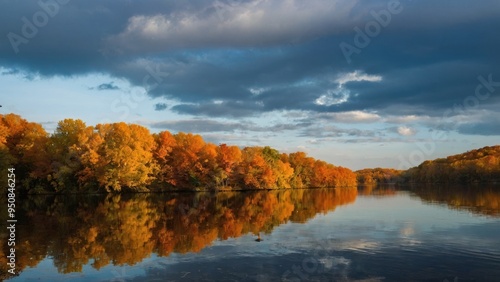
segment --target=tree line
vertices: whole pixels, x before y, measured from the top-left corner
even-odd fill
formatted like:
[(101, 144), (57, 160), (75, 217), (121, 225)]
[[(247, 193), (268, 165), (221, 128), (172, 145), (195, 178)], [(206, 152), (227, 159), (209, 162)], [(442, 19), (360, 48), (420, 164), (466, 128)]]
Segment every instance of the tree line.
[(500, 146), (489, 146), (474, 150), (468, 152), (434, 160), (426, 161), (416, 167), (411, 168), (405, 171), (401, 175), (401, 182), (406, 183), (446, 183), (459, 184), (494, 182), (500, 183)]
[(59, 122), (56, 129), (52, 134), (48, 134), (40, 124), (28, 121), (15, 114), (0, 115), (0, 166), (4, 172), (8, 167), (14, 167), (19, 184), (18, 191), (30, 193), (61, 192), (96, 192), (100, 191), (117, 192), (124, 190), (135, 191), (159, 191), (203, 189), (264, 189), (356, 186), (356, 176), (351, 170), (314, 159), (301, 152), (286, 154), (269, 147), (246, 147), (242, 149), (235, 146), (205, 142), (200, 135), (181, 132), (174, 134), (168, 131), (153, 134), (146, 128), (137, 124), (115, 123), (89, 126), (79, 119), (66, 119)]
[(365, 185), (390, 184), (391, 183), (399, 184), (418, 183), (440, 183), (463, 184), (493, 182), (500, 183), (500, 146), (489, 146), (459, 154), (433, 160), (425, 161), (418, 166), (405, 170), (399, 170), (383, 168), (365, 169), (356, 171), (357, 179), (358, 184)]
[(401, 179), (402, 170), (391, 169), (387, 168), (374, 168), (372, 169), (369, 168), (356, 171), (357, 180), (358, 184), (363, 185), (369, 185), (390, 184), (398, 183)]

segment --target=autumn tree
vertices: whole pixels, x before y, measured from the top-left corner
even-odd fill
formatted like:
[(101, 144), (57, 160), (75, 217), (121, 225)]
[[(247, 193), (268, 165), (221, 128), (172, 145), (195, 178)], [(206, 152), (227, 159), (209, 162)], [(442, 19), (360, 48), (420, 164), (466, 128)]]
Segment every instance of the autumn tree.
[(269, 185), (275, 182), (275, 179), (271, 169), (264, 158), (262, 154), (262, 148), (256, 147), (247, 147), (242, 150), (242, 160), (238, 168), (237, 177), (240, 187), (247, 187), (256, 189), (271, 188), (267, 185)]
[(287, 156), (287, 159), (291, 166), (294, 170), (294, 173), (290, 181), (292, 187), (299, 188), (304, 188), (311, 187), (311, 183), (314, 176), (314, 170), (313, 172), (314, 163), (314, 159), (310, 157), (307, 157), (306, 153), (302, 152), (295, 152), (297, 153), (292, 153)]
[(173, 147), (171, 164), (173, 169), (173, 181), (174, 186), (182, 188), (193, 187), (200, 187), (208, 185), (211, 180), (211, 176), (215, 167), (216, 155), (217, 153), (215, 144), (205, 143), (201, 136), (179, 132), (174, 137), (177, 145)]
[(351, 170), (343, 167), (337, 167), (333, 165), (319, 160), (314, 161), (313, 177), (310, 184), (314, 187), (342, 187), (355, 186), (357, 185), (356, 176)]
[(268, 184), (270, 188), (290, 188), (290, 180), (293, 175), (294, 170), (288, 162), (283, 162), (280, 153), (276, 150), (268, 146), (267, 146), (262, 149), (262, 153), (268, 165), (271, 169), (273, 175), (275, 179), (274, 183), (270, 181)]
[(174, 163), (174, 156), (172, 152), (177, 145), (177, 142), (173, 135), (168, 131), (163, 131), (158, 134), (154, 134), (154, 137), (156, 144), (153, 155), (159, 167), (159, 170), (157, 176), (157, 182), (176, 186), (173, 163)]
[(49, 151), (51, 158), (51, 175), (47, 178), (56, 191), (75, 191), (78, 186), (78, 173), (83, 170), (82, 159), (83, 150), (86, 144), (82, 142), (88, 141), (84, 137), (89, 131), (92, 132), (92, 128), (87, 127), (85, 123), (80, 120), (66, 119), (59, 122), (55, 132), (50, 136), (49, 143)]
[[(37, 187), (29, 191), (42, 192), (47, 191), (64, 192), (87, 191), (104, 188), (108, 192), (120, 191), (124, 188), (144, 191), (149, 189), (154, 181), (154, 189), (164, 190), (173, 189), (264, 189), (345, 186), (356, 185), (350, 170), (308, 157), (303, 153), (283, 154), (270, 147), (248, 147), (242, 150), (237, 147), (224, 144), (218, 146), (204, 141), (201, 136), (180, 132), (174, 135), (167, 131), (152, 135), (146, 128), (138, 125), (121, 123), (103, 124), (88, 126), (81, 120), (66, 119), (59, 122), (55, 132), (49, 137), (41, 125), (28, 122), (15, 114), (0, 115), (0, 165), (5, 168), (15, 165), (20, 175), (26, 182), (26, 187)], [(495, 163), (495, 160), (488, 159), (488, 163)], [(489, 171), (492, 175), (497, 172)]]
[(157, 165), (153, 158), (153, 150), (155, 147), (155, 141), (149, 130), (141, 126), (132, 124), (130, 125), (123, 123), (103, 124), (96, 125), (95, 131), (88, 139), (89, 144), (83, 153), (82, 160), (84, 166), (86, 167), (82, 173), (84, 178), (94, 178), (100, 186), (105, 188), (108, 191), (120, 191), (125, 187), (134, 190), (144, 190), (148, 184), (152, 182), (157, 169)]
[(37, 186), (41, 179), (45, 178), (49, 171), (49, 158), (46, 147), (48, 139), (48, 135), (40, 124), (29, 122), (17, 115), (12, 114), (0, 115), (0, 144), (0, 154), (2, 165), (12, 166), (15, 165), (16, 171), (16, 176), (24, 181), (24, 188)]
[(242, 155), (241, 150), (236, 146), (228, 146), (225, 144), (220, 144), (217, 148), (217, 166), (214, 172), (214, 179), (217, 187), (229, 187), (235, 179), (234, 174), (237, 167), (241, 161)]
[[(9, 151), (9, 149), (7, 146), (7, 139), (9, 135), (9, 129), (3, 122), (3, 117), (1, 117), (0, 120), (0, 168), (2, 172), (3, 172), (7, 171), (8, 167), (9, 169), (14, 160)], [(8, 174), (4, 173), (0, 175), (0, 179), (1, 183), (7, 183), (7, 175)]]

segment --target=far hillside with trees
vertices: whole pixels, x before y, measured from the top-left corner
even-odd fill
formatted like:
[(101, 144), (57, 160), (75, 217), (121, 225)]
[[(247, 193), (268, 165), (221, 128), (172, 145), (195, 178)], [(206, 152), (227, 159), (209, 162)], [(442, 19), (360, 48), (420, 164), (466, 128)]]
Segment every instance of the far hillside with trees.
[(356, 171), (357, 181), (359, 185), (368, 185), (389, 184), (393, 184), (399, 181), (401, 174), (404, 171), (395, 169), (385, 168), (375, 168), (373, 169), (364, 169)]
[(463, 183), (480, 183), (493, 182), (500, 183), (500, 146), (490, 146), (460, 154), (455, 155), (430, 161), (426, 161), (419, 165), (406, 171), (402, 174), (403, 182), (426, 183), (452, 183), (456, 184)]

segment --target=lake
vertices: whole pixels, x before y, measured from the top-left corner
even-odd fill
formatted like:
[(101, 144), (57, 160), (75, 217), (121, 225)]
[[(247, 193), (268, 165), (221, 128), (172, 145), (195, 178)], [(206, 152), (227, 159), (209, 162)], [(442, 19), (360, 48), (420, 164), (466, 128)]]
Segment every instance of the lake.
[[(101, 195), (86, 196), (78, 195), (55, 196), (41, 195), (18, 198), (16, 233), (16, 271), (19, 276), (12, 277), (7, 271), (7, 216), (5, 210), (1, 214), (3, 252), (1, 257), (0, 278), (10, 281), (472, 281), (500, 281), (500, 187), (453, 187), (429, 186), (404, 189), (366, 187), (362, 188), (291, 190), (247, 192), (145, 194)], [(1, 206), (7, 207), (4, 198)]]

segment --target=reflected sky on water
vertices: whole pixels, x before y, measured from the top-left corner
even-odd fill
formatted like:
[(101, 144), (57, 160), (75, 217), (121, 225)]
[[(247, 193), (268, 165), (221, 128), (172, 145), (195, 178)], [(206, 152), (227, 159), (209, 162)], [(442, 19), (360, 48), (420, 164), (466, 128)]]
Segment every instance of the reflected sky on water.
[[(61, 242), (35, 243), (37, 236), (25, 237), (36, 246), (41, 246), (40, 260), (31, 267), (25, 267), (19, 276), (8, 281), (403, 281), (455, 281), (495, 281), (500, 275), (500, 220), (497, 203), (500, 198), (500, 190), (493, 188), (482, 189), (470, 188), (458, 191), (446, 198), (442, 189), (426, 188), (399, 191), (391, 188), (354, 191), (312, 190), (247, 193), (240, 193), (194, 198), (197, 194), (141, 196), (132, 196), (115, 199), (94, 199), (84, 204), (89, 210), (82, 209), (82, 201), (72, 201), (79, 211), (67, 216), (79, 222), (74, 231), (59, 227), (64, 210), (73, 210), (64, 206), (65, 201), (55, 200), (45, 206), (38, 199), (38, 212), (26, 212), (26, 220), (32, 223), (43, 220), (58, 231), (59, 235), (50, 235)], [(79, 271), (68, 271), (75, 259), (85, 262)], [(74, 250), (79, 247), (95, 250), (93, 252)], [(103, 242), (98, 242), (102, 233), (109, 237)], [(125, 232), (101, 231), (107, 227)], [(35, 233), (43, 224), (32, 224)], [(132, 244), (132, 252), (124, 249), (128, 244)], [(97, 228), (97, 235), (87, 230)], [(105, 218), (111, 211), (117, 215)], [(100, 260), (101, 264), (97, 269), (95, 260)], [(103, 257), (110, 259), (107, 263), (102, 263)], [(53, 234), (44, 230), (41, 235)], [(130, 234), (141, 235), (130, 239)]]

